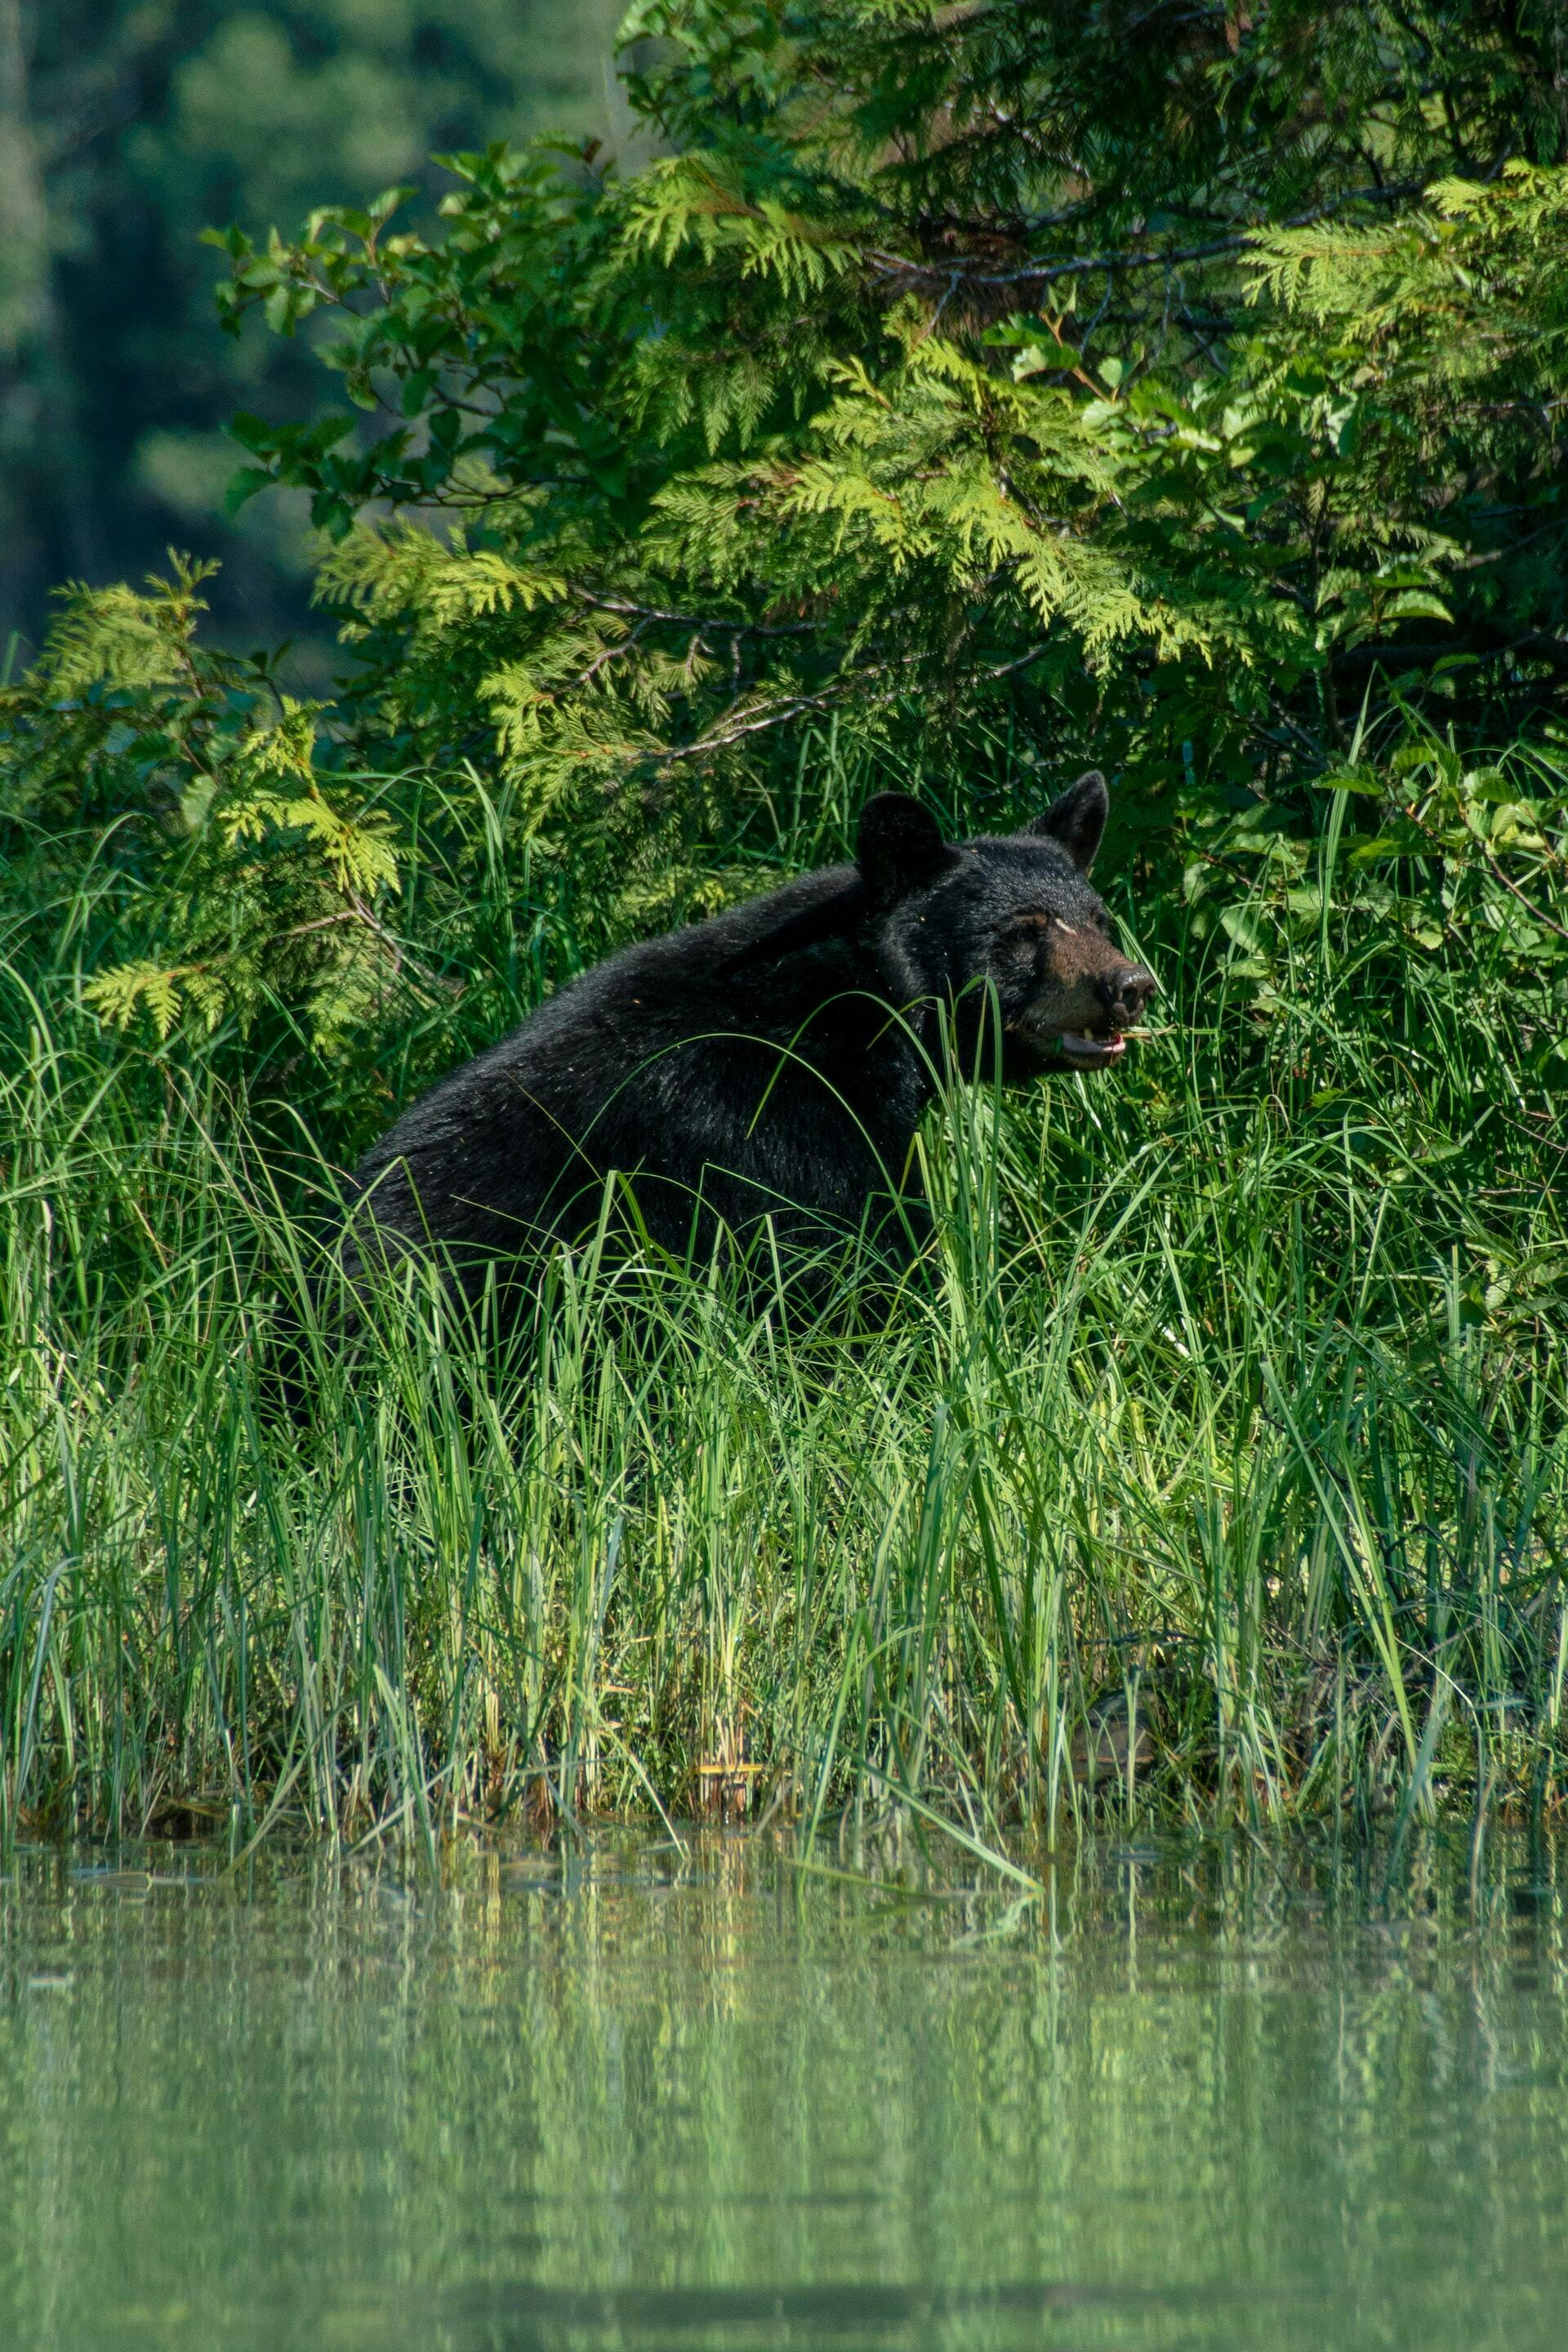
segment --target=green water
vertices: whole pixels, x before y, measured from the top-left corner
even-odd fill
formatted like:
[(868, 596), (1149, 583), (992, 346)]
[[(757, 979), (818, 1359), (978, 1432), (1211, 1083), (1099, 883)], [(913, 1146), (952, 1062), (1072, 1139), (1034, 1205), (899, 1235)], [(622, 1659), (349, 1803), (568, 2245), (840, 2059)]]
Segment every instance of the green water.
[(453, 1854), (439, 1888), (383, 1863), (282, 1854), (232, 1874), (221, 1856), (172, 1845), (137, 1853), (153, 1883), (106, 1876), (102, 1857), (23, 1853), (0, 1891), (0, 2342), (26, 2352), (380, 2347), (451, 2352), (655, 2346), (1311, 2347), (1542, 2347), (1568, 2346), (1568, 1855), (1494, 1839), (1473, 1863), (1462, 1838), (1359, 1868), (1327, 1851), (1087, 1849), (1050, 1870), (1050, 1903), (929, 1880), (912, 1900), (800, 1873), (773, 1850), (730, 1838), (679, 1852), (609, 1840), (569, 1857), (520, 1850)]

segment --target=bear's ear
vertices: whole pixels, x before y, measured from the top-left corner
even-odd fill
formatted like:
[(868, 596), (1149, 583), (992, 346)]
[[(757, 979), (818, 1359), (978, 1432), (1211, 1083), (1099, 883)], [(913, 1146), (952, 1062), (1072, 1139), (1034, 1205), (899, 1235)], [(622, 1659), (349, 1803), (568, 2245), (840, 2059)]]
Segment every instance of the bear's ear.
[(867, 803), (860, 818), (857, 845), (858, 863), (868, 898), (875, 910), (888, 909), (905, 896), (933, 882), (952, 863), (952, 854), (943, 841), (937, 821), (929, 810), (910, 795), (890, 791), (874, 795)]
[(1104, 777), (1100, 771), (1089, 771), (1065, 790), (1055, 802), (1024, 830), (1033, 837), (1049, 837), (1060, 843), (1080, 872), (1088, 873), (1099, 850), (1109, 814), (1109, 797)]

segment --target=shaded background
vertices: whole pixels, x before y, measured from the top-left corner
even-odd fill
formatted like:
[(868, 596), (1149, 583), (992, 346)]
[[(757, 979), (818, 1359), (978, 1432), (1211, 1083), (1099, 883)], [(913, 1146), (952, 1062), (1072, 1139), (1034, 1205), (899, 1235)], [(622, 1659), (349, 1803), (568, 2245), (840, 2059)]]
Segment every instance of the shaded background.
[(223, 257), (198, 241), (205, 225), (295, 230), (314, 205), (362, 202), (395, 182), (439, 183), (430, 154), (529, 134), (612, 139), (618, 112), (606, 69), (625, 0), (0, 0), (0, 664), (27, 659), (47, 620), (50, 590), (65, 579), (141, 579), (172, 543), (225, 562), (211, 595), (220, 633), (245, 644), (321, 635), (309, 608), (303, 496), (258, 500), (235, 526), (223, 520), (224, 486), (241, 459), (223, 425), (239, 407), (270, 415), (308, 414), (321, 395), (319, 372), (304, 351), (258, 332), (237, 342), (219, 332), (211, 296)]

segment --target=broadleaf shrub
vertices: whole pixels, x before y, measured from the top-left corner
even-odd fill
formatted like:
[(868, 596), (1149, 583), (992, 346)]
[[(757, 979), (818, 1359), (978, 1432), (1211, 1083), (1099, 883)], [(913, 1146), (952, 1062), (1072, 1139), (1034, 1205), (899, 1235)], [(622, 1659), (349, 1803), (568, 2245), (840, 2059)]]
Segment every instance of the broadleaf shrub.
[[(505, 890), (546, 875), (594, 909), (586, 944), (720, 901), (845, 830), (810, 820), (818, 779), (917, 775), (955, 822), (996, 823), (1072, 762), (1093, 759), (1118, 785), (1111, 853), (1139, 893), (1226, 939), (1265, 1014), (1276, 980), (1267, 941), (1309, 928), (1332, 818), (1336, 857), (1412, 951), (1435, 954), (1476, 919), (1516, 939), (1521, 973), (1555, 965), (1560, 811), (1528, 749), (1509, 774), (1522, 814), (1482, 823), (1486, 743), (1549, 744), (1563, 708), (1562, 417), (1568, 310), (1565, 36), (1555, 10), (1279, 5), (1245, 13), (1000, 0), (961, 12), (915, 0), (643, 0), (630, 92), (668, 152), (625, 177), (590, 151), (463, 154), (436, 221), (407, 218), (405, 191), (315, 214), (299, 238), (226, 232), (226, 323), (313, 336), (343, 398), (305, 422), (240, 418), (239, 500), (279, 482), (307, 489), (322, 541), (319, 582), (353, 664), (331, 709), (289, 707), (274, 666), (200, 649), (193, 578), (68, 602), (41, 667), (5, 704), (5, 805), (32, 841), (66, 820), (122, 889), (89, 993), (108, 1020), (206, 1026), (269, 1008), (329, 1060), (374, 1017), (441, 1024), (474, 947), (456, 909), (475, 842)], [(1414, 762), (1357, 789), (1396, 738)]]

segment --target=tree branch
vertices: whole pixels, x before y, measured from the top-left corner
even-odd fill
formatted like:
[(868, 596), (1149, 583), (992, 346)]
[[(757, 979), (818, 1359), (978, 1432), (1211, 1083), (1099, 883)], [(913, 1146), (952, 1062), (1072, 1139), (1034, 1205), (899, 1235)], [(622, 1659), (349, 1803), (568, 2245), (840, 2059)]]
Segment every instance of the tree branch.
[(1043, 258), (1007, 271), (969, 270), (963, 262), (912, 261), (872, 247), (868, 257), (879, 265), (875, 274), (881, 278), (897, 277), (910, 282), (924, 280), (947, 283), (949, 299), (956, 283), (982, 287), (1047, 284), (1102, 272), (1115, 274), (1156, 268), (1173, 268), (1248, 249), (1278, 231), (1306, 226), (1335, 215), (1355, 203), (1393, 203), (1421, 194), (1428, 182), (1415, 180), (1382, 186), (1368, 186), (1347, 192), (1305, 212), (1197, 245), (1152, 249), (1130, 254), (1102, 253), (1058, 260)]

